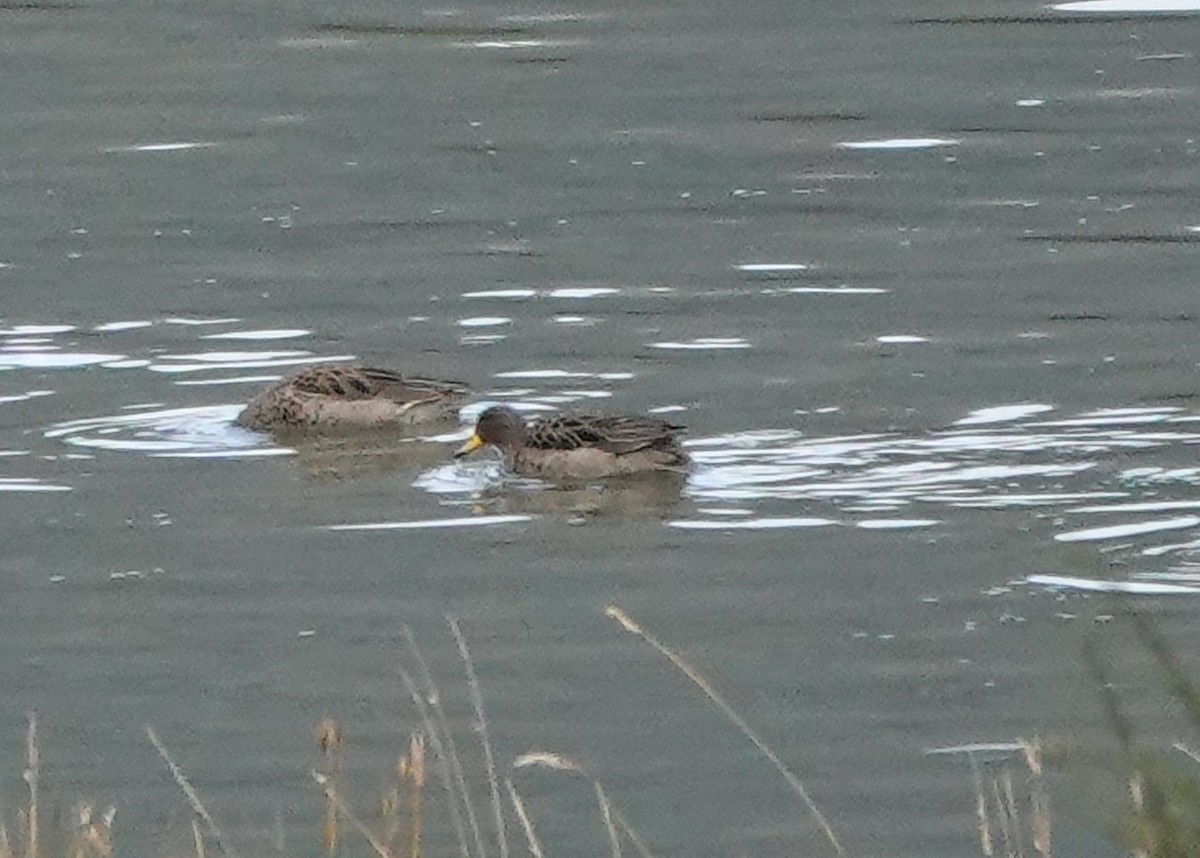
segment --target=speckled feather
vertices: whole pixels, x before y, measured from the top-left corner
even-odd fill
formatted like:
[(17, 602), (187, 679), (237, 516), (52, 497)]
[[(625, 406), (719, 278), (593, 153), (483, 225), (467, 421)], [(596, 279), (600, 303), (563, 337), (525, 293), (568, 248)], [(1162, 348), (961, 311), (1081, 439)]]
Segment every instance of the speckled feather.
[(332, 428), (365, 428), (412, 425), (450, 418), (470, 391), (458, 382), (404, 376), (391, 370), (353, 365), (321, 365), (308, 368), (281, 381), (257, 395), (238, 416), (237, 421), (242, 426), (258, 430)]
[(594, 448), (620, 457), (641, 450), (665, 450), (678, 448), (676, 436), (684, 427), (653, 418), (637, 416), (616, 416), (577, 414), (563, 414), (531, 421), (526, 427), (525, 446), (530, 449), (553, 450), (573, 450), (583, 448)]

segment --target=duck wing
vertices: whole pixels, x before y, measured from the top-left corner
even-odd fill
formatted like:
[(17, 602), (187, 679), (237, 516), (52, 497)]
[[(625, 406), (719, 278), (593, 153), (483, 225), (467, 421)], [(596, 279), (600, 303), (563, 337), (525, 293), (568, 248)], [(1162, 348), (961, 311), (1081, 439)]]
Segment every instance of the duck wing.
[(458, 382), (431, 379), (413, 376), (404, 376), (392, 370), (371, 367), (334, 365), (310, 367), (292, 378), (289, 385), (298, 391), (346, 400), (384, 399), (403, 404), (413, 404), (465, 396), (468, 392), (466, 386)]
[(528, 427), (526, 444), (531, 447), (552, 450), (570, 450), (584, 448), (599, 449), (619, 456), (647, 449), (672, 449), (677, 447), (676, 435), (684, 431), (684, 427), (651, 417), (574, 414), (564, 414), (536, 421)]

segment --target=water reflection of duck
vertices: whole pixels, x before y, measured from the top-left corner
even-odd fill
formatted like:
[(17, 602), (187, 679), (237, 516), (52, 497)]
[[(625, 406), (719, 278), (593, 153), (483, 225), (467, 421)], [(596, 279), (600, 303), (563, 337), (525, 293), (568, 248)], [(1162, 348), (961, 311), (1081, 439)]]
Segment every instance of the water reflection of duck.
[(383, 475), (398, 471), (426, 468), (445, 461), (446, 445), (435, 438), (426, 438), (419, 435), (399, 435), (389, 429), (348, 433), (307, 433), (297, 438), (287, 438), (287, 443), (294, 448), (297, 461), (309, 476), (321, 480), (341, 480)]
[(625, 519), (666, 518), (674, 507), (681, 503), (687, 475), (678, 471), (651, 471), (606, 479), (584, 485), (557, 485), (536, 489), (509, 487), (484, 492), (476, 501), (478, 510), (493, 513), (545, 515), (569, 515), (573, 524), (588, 519)]
[(454, 453), (456, 457), (465, 456), (486, 445), (495, 446), (502, 451), (510, 468), (518, 474), (558, 480), (588, 480), (653, 472), (683, 472), (689, 460), (676, 438), (685, 428), (651, 417), (564, 414), (536, 419), (527, 424), (517, 412), (505, 406), (495, 406), (481, 413), (472, 437)]
[(240, 425), (254, 430), (311, 431), (405, 427), (454, 418), (458, 407), (469, 393), (466, 386), (457, 382), (405, 376), (391, 370), (352, 365), (312, 366), (277, 383), (254, 397), (235, 420)]

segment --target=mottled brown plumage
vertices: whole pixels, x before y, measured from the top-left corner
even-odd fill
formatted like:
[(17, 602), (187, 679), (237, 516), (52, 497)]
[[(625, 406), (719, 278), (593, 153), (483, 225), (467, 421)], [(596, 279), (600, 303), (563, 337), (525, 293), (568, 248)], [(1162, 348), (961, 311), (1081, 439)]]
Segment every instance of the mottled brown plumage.
[(254, 397), (236, 419), (237, 424), (256, 430), (298, 431), (342, 430), (401, 427), (454, 418), (458, 407), (469, 393), (465, 386), (456, 382), (405, 376), (390, 370), (353, 365), (316, 365), (282, 380)]
[(499, 405), (481, 413), (473, 437), (455, 453), (456, 457), (465, 456), (485, 445), (495, 446), (503, 452), (510, 467), (517, 473), (559, 479), (593, 479), (657, 471), (681, 472), (689, 462), (676, 437), (685, 428), (658, 419), (640, 416), (564, 414), (536, 419), (527, 424), (516, 411)]

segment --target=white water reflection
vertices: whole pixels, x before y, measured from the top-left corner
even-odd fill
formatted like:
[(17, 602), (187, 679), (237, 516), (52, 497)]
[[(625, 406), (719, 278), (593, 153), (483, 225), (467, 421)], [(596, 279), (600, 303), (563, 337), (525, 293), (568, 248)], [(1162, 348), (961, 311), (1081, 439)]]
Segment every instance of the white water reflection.
[(495, 378), (548, 379), (570, 379), (595, 378), (609, 380), (628, 380), (634, 378), (634, 373), (621, 371), (594, 373), (564, 370), (560, 369), (528, 369), (524, 370), (511, 370), (494, 373)]
[(239, 318), (228, 317), (226, 318), (205, 318), (183, 317), (167, 317), (162, 320), (167, 324), (171, 324), (187, 326), (206, 326), (237, 323), (243, 320)]
[(466, 292), (461, 294), (462, 299), (503, 299), (521, 301), (539, 297), (562, 299), (588, 299), (622, 294), (622, 289), (616, 287), (600, 286), (591, 287), (576, 286), (572, 287), (556, 287), (539, 290), (527, 288), (484, 290)]
[(349, 354), (326, 356), (317, 355), (306, 351), (262, 351), (258, 352), (208, 352), (172, 355), (161, 355), (157, 361), (149, 366), (150, 371), (169, 374), (197, 372), (218, 369), (242, 369), (309, 365), (317, 363), (352, 361), (354, 356)]
[(488, 290), (467, 292), (462, 294), (461, 297), (466, 298), (492, 298), (517, 300), (533, 298), (537, 296), (536, 290), (532, 289), (505, 289), (501, 290)]
[[(721, 508), (788, 502), (823, 503), (846, 515), (935, 506), (964, 509), (1009, 509), (1071, 506), (1066, 513), (1125, 515), (1124, 520), (1086, 528), (1064, 529), (1056, 536), (1060, 542), (1102, 542), (1200, 526), (1197, 515), (1141, 521), (1141, 514), (1200, 507), (1200, 502), (1139, 500), (1140, 486), (1168, 480), (1200, 484), (1200, 469), (1169, 470), (1144, 467), (1104, 482), (1088, 473), (1120, 452), (1200, 443), (1200, 431), (1190, 431), (1195, 417), (1176, 408), (1105, 409), (1055, 421), (1029, 420), (1053, 408), (1045, 403), (1025, 403), (977, 409), (948, 429), (915, 436), (875, 434), (810, 438), (798, 430), (751, 431), (690, 440), (684, 443), (696, 463), (685, 493), (703, 506), (706, 517)], [(862, 528), (931, 526), (935, 519), (881, 519), (873, 515)], [(735, 529), (736, 524), (703, 520), (692, 529)]]
[(1046, 574), (1033, 574), (1025, 577), (1026, 583), (1047, 588), (1136, 595), (1200, 595), (1200, 587), (1195, 587), (1176, 584), (1135, 581), (1121, 581)]
[(27, 369), (71, 369), (123, 360), (126, 356), (115, 354), (82, 352), (74, 353), (41, 350), (45, 348), (53, 349), (55, 347), (35, 347), (25, 347), (19, 351), (0, 351), (0, 370)]
[(213, 142), (163, 142), (157, 143), (136, 144), (131, 146), (113, 148), (106, 151), (114, 152), (128, 151), (146, 153), (155, 153), (176, 152), (216, 147), (220, 144)]
[(665, 341), (650, 343), (649, 347), (658, 349), (671, 350), (738, 350), (751, 348), (751, 344), (742, 337), (701, 337), (686, 341)]
[(46, 438), (56, 439), (73, 446), (111, 451), (136, 452), (158, 457), (194, 457), (241, 458), (292, 454), (292, 449), (271, 445), (262, 435), (238, 427), (232, 423), (242, 405), (210, 406), (139, 411), (129, 414), (73, 420), (56, 424), (44, 432)]
[(1166, 520), (1131, 523), (1084, 529), (1057, 534), (1054, 539), (1063, 542), (1093, 542), (1120, 539), (1163, 531), (1193, 528), (1200, 525), (1200, 516), (1185, 516)]
[(269, 329), (234, 331), (203, 335), (200, 339), (211, 340), (248, 340), (252, 341), (269, 340), (292, 339), (312, 336), (313, 332), (309, 329)]
[(764, 289), (762, 294), (794, 294), (833, 295), (881, 295), (890, 293), (891, 289), (876, 287), (861, 287), (839, 286), (829, 287), (807, 286), (805, 287), (793, 287)]
[(547, 46), (549, 43), (543, 40), (481, 40), (479, 41), (459, 43), (460, 46), (477, 48), (500, 49), (527, 49)]
[(24, 324), (0, 329), (0, 336), (23, 336), (64, 333), (76, 330), (75, 326), (67, 324)]
[(55, 391), (51, 390), (31, 390), (20, 394), (6, 395), (0, 395), (0, 404), (25, 401), (46, 396), (54, 395)]
[(1079, 1), (1054, 4), (1049, 7), (1056, 11), (1083, 14), (1150, 14), (1200, 12), (1200, 0), (1077, 0)]
[(808, 271), (810, 266), (804, 263), (783, 263), (746, 263), (735, 265), (736, 269), (745, 273), (766, 274), (789, 274)]
[(679, 529), (690, 530), (765, 530), (820, 527), (840, 524), (837, 520), (817, 517), (768, 517), (766, 518), (745, 518), (713, 520), (676, 520), (668, 522), (668, 526)]
[(392, 530), (434, 529), (491, 526), (518, 523), (533, 520), (533, 516), (529, 515), (509, 514), (511, 515), (486, 515), (467, 517), (382, 522), (355, 524), (329, 525), (326, 529), (333, 531), (367, 531)]
[(550, 290), (549, 297), (556, 298), (584, 299), (619, 294), (621, 289), (610, 287), (561, 287)]
[(983, 408), (971, 412), (968, 416), (955, 421), (953, 425), (958, 426), (981, 425), (987, 424), (1012, 422), (1031, 415), (1054, 410), (1054, 405), (1031, 403)]
[(837, 144), (837, 148), (852, 150), (892, 150), (903, 151), (956, 146), (960, 145), (961, 141), (953, 138), (931, 138), (892, 138), (872, 140), (850, 141), (844, 141)]
[(19, 493), (68, 492), (73, 490), (70, 486), (51, 484), (32, 478), (18, 478), (0, 477), (0, 493)]
[(461, 327), (485, 327), (502, 326), (512, 324), (513, 320), (509, 317), (489, 316), (482, 316), (480, 317), (471, 317), (458, 320), (457, 324)]
[(99, 333), (116, 332), (139, 329), (152, 326), (153, 322), (146, 320), (131, 320), (127, 321), (116, 321), (95, 325), (92, 330)]

